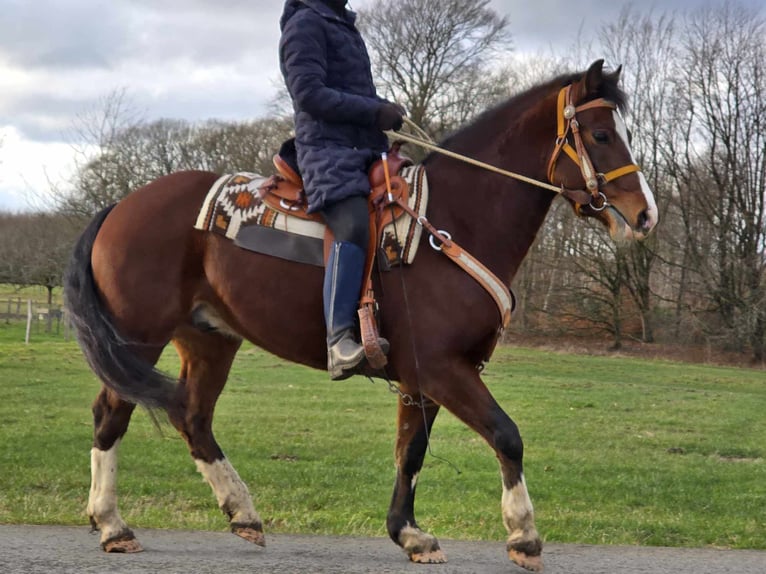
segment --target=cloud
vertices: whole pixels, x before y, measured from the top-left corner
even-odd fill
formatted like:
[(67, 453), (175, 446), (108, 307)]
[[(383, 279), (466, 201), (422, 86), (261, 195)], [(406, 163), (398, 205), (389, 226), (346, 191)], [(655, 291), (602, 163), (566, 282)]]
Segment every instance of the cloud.
[[(32, 138), (50, 139), (45, 129), (59, 130), (77, 102), (85, 109), (100, 96), (124, 87), (151, 110), (152, 98), (178, 95), (180, 117), (189, 117), (196, 111), (207, 112), (198, 105), (192, 110), (184, 110), (184, 101), (201, 101), (199, 94), (207, 93), (213, 112), (222, 108), (217, 101), (246, 103), (243, 96), (231, 97), (227, 89), (245, 90), (249, 86), (251, 114), (243, 104), (240, 110), (247, 115), (264, 113), (266, 104), (275, 91), (273, 81), (278, 75), (277, 43), (281, 3), (226, 0), (161, 1), (125, 0), (98, 3), (91, 0), (45, 0), (30, 2), (11, 1), (0, 24), (0, 122), (13, 124), (21, 116), (21, 128)], [(51, 116), (61, 113), (62, 121), (51, 121)]]
[(73, 151), (70, 145), (64, 142), (40, 142), (28, 140), (15, 128), (7, 127), (0, 129), (0, 210), (17, 211), (33, 209), (50, 209), (50, 201), (46, 200), (51, 191), (51, 183), (66, 181), (73, 175)]
[(128, 30), (124, 24), (123, 3), (96, 2), (84, 0), (38, 0), (31, 2), (20, 0), (11, 0), (3, 6), (3, 17), (0, 21), (0, 55), (10, 65), (28, 69), (45, 68), (63, 70), (86, 67), (105, 67), (122, 53), (129, 41)]
[(79, 117), (95, 111), (107, 95), (123, 90), (131, 107), (147, 120), (163, 117), (200, 121), (212, 118), (235, 120), (264, 116), (279, 84), (277, 45), (282, 2), (242, 0), (3, 0), (3, 16), (0, 20), (0, 132), (5, 136), (0, 144), (0, 208), (26, 209), (30, 190), (49, 189), (49, 179), (64, 182), (75, 160), (70, 144), (76, 144), (75, 126)]
[[(0, 193), (8, 181), (7, 155), (22, 158), (15, 146), (21, 146), (38, 165), (59, 165), (66, 148), (60, 143), (71, 134), (77, 116), (95, 110), (105, 95), (123, 90), (130, 103), (148, 120), (164, 117), (200, 121), (212, 118), (242, 120), (264, 115), (281, 82), (278, 66), (279, 17), (284, 3), (280, 0), (3, 0), (0, 22), (0, 130), (12, 129), (15, 135), (0, 146), (0, 165), (7, 176), (0, 183)], [(497, 12), (508, 16), (516, 52), (564, 51), (581, 49), (603, 23), (614, 19), (631, 0), (582, 0), (573, 4), (558, 0), (491, 0), (490, 4)], [(654, 11), (700, 7), (708, 0), (664, 0)], [(375, 0), (352, 0), (351, 6), (356, 10), (371, 6)], [(632, 2), (642, 13), (653, 8), (650, 4)], [(741, 0), (748, 5), (759, 8), (764, 0)], [(44, 154), (42, 144), (49, 144), (50, 156)]]

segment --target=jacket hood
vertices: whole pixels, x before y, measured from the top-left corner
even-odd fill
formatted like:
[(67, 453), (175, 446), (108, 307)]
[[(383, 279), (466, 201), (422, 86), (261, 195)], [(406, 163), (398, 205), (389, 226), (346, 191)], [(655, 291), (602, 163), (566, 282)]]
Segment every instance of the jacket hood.
[(283, 30), (289, 19), (298, 11), (302, 8), (310, 8), (317, 12), (326, 18), (344, 21), (354, 25), (356, 18), (356, 13), (346, 9), (346, 18), (340, 17), (328, 6), (320, 0), (286, 0), (282, 15), (280, 19), (280, 30)]

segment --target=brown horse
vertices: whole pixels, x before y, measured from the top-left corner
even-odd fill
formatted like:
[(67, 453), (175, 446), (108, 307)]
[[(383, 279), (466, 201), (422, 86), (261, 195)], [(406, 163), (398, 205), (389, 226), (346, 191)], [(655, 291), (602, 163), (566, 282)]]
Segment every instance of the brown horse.
[[(218, 445), (211, 430), (214, 407), (243, 338), (287, 360), (324, 370), (326, 363), (325, 330), (322, 307), (322, 269), (240, 249), (223, 237), (191, 228), (203, 199), (218, 175), (204, 172), (181, 172), (157, 179), (96, 216), (78, 241), (65, 283), (65, 296), (84, 354), (104, 385), (93, 406), (95, 431), (88, 513), (106, 551), (131, 552), (142, 549), (117, 509), (116, 488), (117, 451), (136, 404), (163, 409), (186, 441), (199, 471), (208, 481), (235, 534), (263, 546), (262, 523), (246, 487)], [(397, 471), (387, 522), (389, 536), (417, 563), (445, 561), (436, 538), (420, 529), (414, 515), (415, 483), (426, 453), (428, 432), (442, 406), (487, 440), (499, 460), (502, 478), (502, 519), (508, 531), (507, 550), (511, 559), (529, 570), (541, 570), (541, 545), (522, 469), (523, 444), (516, 425), (497, 404), (480, 378), (479, 367), (493, 346), (500, 319), (494, 301), (476, 281), (438, 251), (428, 248), (425, 234), (416, 260), (399, 273), (384, 273), (374, 278), (380, 298), (380, 331), (391, 342), (387, 375), (400, 384), (401, 391), (422, 405), (399, 399), (395, 459)], [(590, 191), (564, 195), (588, 199), (576, 207), (579, 214), (600, 219), (617, 238), (640, 239), (657, 223), (657, 208), (644, 178), (634, 163), (620, 112), (625, 98), (618, 86), (619, 71), (604, 74), (600, 60), (583, 73), (558, 77), (516, 96), (486, 113), (443, 143), (447, 149), (569, 189), (591, 186)], [(427, 217), (506, 283), (512, 281), (556, 194), (436, 154), (424, 161), (432, 192)], [(154, 366), (166, 344), (173, 342), (182, 361), (178, 380), (156, 371)]]

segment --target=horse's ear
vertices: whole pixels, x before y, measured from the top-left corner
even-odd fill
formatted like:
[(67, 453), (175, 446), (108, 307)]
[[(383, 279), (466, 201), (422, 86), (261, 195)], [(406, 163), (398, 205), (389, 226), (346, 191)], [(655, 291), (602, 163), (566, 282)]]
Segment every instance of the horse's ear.
[(600, 59), (593, 62), (587, 71), (584, 78), (584, 82), (582, 86), (582, 98), (592, 94), (596, 94), (599, 90), (603, 81), (603, 69), (604, 59)]
[(619, 65), (613, 72), (609, 73), (604, 76), (607, 80), (614, 83), (615, 85), (619, 83), (620, 76), (622, 71), (622, 65)]

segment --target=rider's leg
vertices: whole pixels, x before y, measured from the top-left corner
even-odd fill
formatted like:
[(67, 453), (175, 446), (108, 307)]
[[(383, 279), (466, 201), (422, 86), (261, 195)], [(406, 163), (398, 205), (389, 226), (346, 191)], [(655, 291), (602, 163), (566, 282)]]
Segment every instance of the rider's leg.
[(335, 238), (327, 264), (323, 289), (325, 318), (327, 330), (328, 360), (328, 370), (333, 380), (339, 380), (351, 376), (355, 369), (365, 358), (364, 347), (357, 342), (355, 335), (356, 318), (362, 283), (369, 236), (369, 226), (367, 200), (364, 196), (353, 196), (325, 206), (322, 213)]

